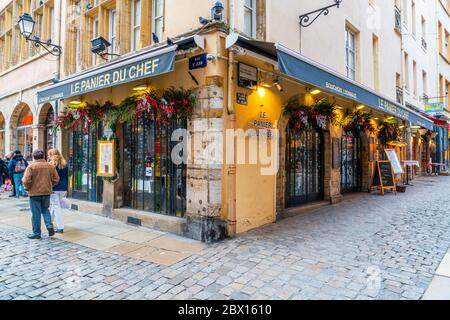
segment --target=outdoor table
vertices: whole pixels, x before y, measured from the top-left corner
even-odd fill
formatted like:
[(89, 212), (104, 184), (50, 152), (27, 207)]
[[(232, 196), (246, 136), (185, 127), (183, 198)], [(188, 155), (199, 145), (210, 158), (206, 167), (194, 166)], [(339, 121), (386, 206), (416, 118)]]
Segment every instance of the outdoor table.
[[(445, 172), (446, 166), (446, 164), (444, 163), (429, 163), (429, 167), (431, 167), (431, 173), (433, 173), (433, 168), (437, 168), (441, 167), (441, 172), (443, 168)], [(440, 174), (438, 173), (440, 172), (436, 171), (436, 175)]]
[(411, 167), (415, 166), (420, 168), (420, 164), (419, 161), (415, 160), (406, 160), (402, 161), (403, 165), (406, 166), (407, 183), (405, 184), (408, 185), (413, 186), (413, 185), (409, 183), (409, 173), (410, 167)]

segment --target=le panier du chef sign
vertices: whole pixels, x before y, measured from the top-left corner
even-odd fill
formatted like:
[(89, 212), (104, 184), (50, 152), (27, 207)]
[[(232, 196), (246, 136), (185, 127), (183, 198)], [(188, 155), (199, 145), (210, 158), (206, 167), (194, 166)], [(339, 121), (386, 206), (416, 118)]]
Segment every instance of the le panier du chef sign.
[(38, 102), (41, 103), (71, 97), (133, 81), (150, 77), (173, 71), (175, 63), (175, 50), (157, 55), (144, 55), (102, 68), (97, 69), (75, 77), (64, 80), (57, 84), (38, 92)]

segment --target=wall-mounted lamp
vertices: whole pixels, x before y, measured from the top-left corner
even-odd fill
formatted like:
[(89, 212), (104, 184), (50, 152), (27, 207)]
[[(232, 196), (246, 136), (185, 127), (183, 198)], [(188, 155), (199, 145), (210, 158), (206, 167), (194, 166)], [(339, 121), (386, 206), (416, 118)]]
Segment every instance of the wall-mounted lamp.
[(18, 22), (20, 31), (27, 41), (33, 42), (35, 47), (41, 47), (45, 49), (49, 53), (55, 56), (60, 56), (62, 53), (62, 47), (58, 45), (51, 43), (51, 39), (46, 40), (48, 41), (43, 41), (37, 36), (32, 35), (34, 30), (35, 22), (32, 17), (28, 13), (24, 13), (21, 17), (20, 15)]
[(145, 84), (141, 84), (136, 86), (133, 88), (133, 91), (143, 91), (147, 90), (148, 86)]
[(257, 91), (260, 97), (264, 97), (266, 95), (266, 91), (265, 88), (261, 87), (258, 87)]
[(360, 110), (361, 110), (365, 108), (365, 105), (360, 105), (355, 109)]
[(284, 89), (280, 83), (280, 78), (278, 77), (277, 76), (274, 80), (273, 84), (279, 92), (283, 92), (284, 90)]
[(100, 56), (102, 59), (107, 60), (106, 56), (119, 56), (121, 55), (106, 52), (107, 48), (111, 46), (111, 42), (110, 44), (106, 39), (100, 36), (96, 38), (91, 40), (91, 52)]
[(320, 91), (322, 90), (316, 89), (315, 89), (310, 92), (312, 95), (316, 95), (322, 92)]
[(388, 120), (393, 120), (394, 118), (395, 117), (391, 116), (386, 119)]

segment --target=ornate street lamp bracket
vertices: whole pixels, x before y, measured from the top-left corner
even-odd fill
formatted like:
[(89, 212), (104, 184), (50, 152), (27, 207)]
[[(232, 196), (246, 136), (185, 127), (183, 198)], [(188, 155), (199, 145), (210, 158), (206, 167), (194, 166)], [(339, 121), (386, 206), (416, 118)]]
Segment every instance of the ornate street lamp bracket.
[(29, 41), (33, 42), (33, 45), (37, 48), (41, 47), (45, 49), (46, 51), (54, 56), (60, 56), (62, 53), (62, 47), (58, 45), (52, 44), (50, 40), (46, 41), (41, 41), (39, 37), (35, 36), (31, 36), (26, 38), (27, 41)]
[(343, 0), (334, 0), (335, 3), (331, 5), (321, 8), (305, 14), (303, 14), (299, 16), (300, 20), (300, 25), (305, 28), (308, 27), (314, 23), (322, 14), (325, 16), (329, 14), (329, 9), (336, 6), (338, 9)]

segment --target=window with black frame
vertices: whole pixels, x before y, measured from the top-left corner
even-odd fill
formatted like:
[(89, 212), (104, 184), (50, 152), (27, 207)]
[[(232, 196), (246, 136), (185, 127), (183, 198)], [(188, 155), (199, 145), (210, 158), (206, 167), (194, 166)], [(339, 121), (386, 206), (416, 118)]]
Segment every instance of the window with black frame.
[(70, 132), (69, 143), (69, 163), (70, 181), (69, 196), (75, 199), (101, 203), (103, 192), (103, 182), (102, 178), (96, 176), (97, 150), (97, 141), (102, 138), (103, 127), (100, 123), (98, 126), (90, 126), (83, 129), (81, 125)]
[(359, 137), (355, 137), (350, 133), (349, 133), (342, 136), (341, 141), (341, 192), (344, 193), (356, 192), (361, 191), (361, 169), (360, 165), (361, 157), (361, 140)]
[(179, 128), (186, 128), (186, 121), (175, 122), (168, 125), (159, 125), (148, 116), (143, 116), (124, 126), (124, 206), (134, 209), (180, 217), (184, 217), (186, 210), (186, 164), (177, 165), (171, 161), (172, 149), (181, 141), (171, 141), (173, 131)]
[(293, 121), (287, 128), (286, 163), (287, 168), (286, 181), (286, 206), (290, 207), (299, 205), (314, 201), (323, 200), (323, 133), (318, 127), (309, 124), (299, 129)]
[(51, 108), (48, 110), (45, 122), (45, 147), (46, 151), (50, 150), (54, 148), (54, 138), (55, 140), (53, 125), (54, 127), (55, 117), (53, 107), (49, 107)]

